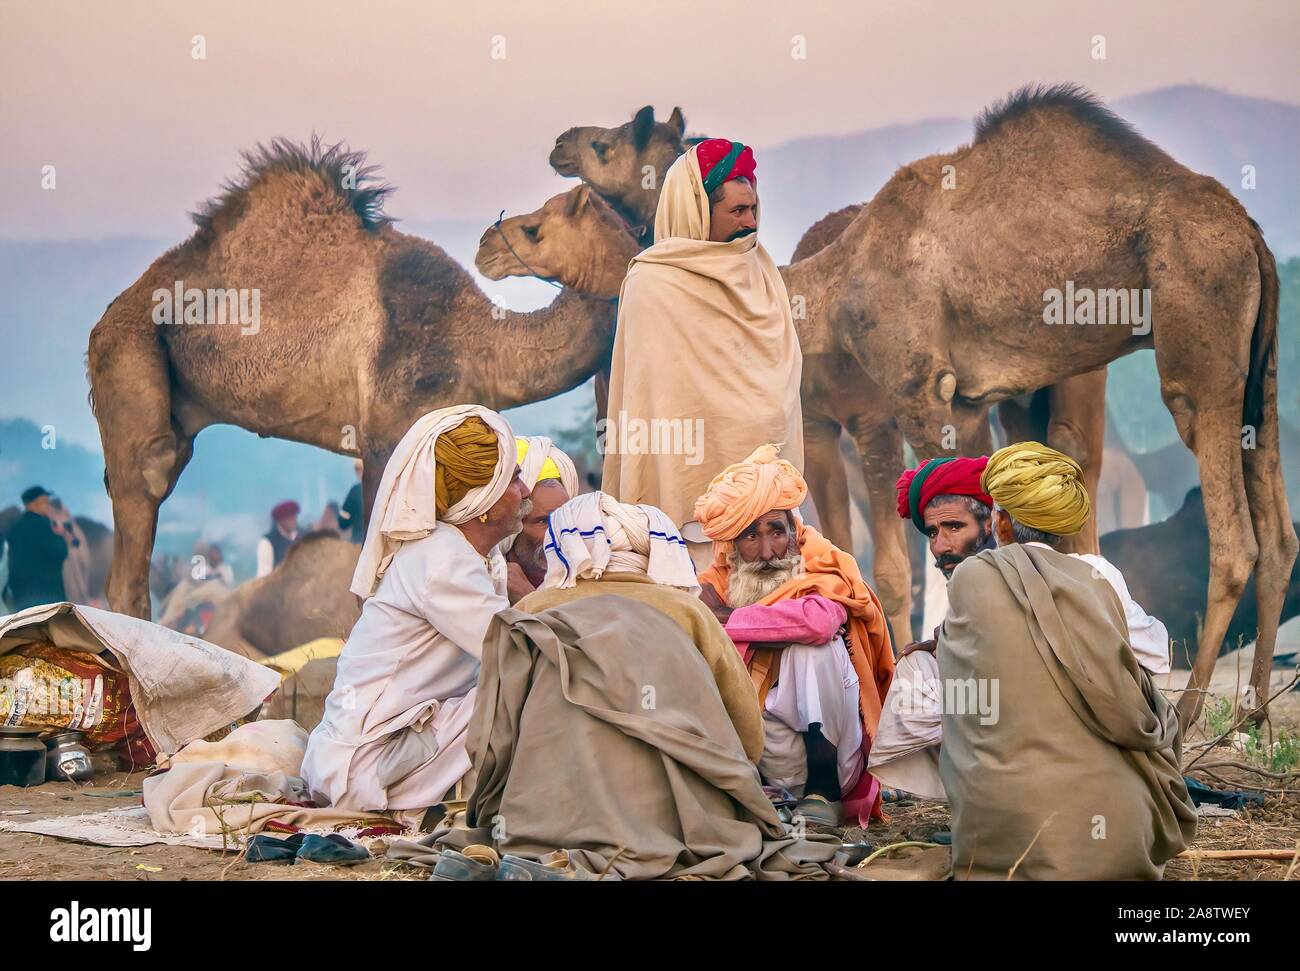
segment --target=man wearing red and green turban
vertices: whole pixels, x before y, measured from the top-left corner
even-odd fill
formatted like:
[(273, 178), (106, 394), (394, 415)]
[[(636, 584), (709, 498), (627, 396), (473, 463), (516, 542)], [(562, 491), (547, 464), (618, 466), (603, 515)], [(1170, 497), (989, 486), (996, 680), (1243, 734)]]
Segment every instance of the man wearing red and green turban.
[(598, 442), (604, 454), (602, 489), (623, 503), (656, 505), (680, 526), (699, 567), (710, 563), (713, 549), (694, 514), (695, 500), (708, 489), (713, 472), (743, 460), (755, 447), (768, 442), (782, 443), (782, 456), (801, 471), (803, 463), (802, 420), (799, 394), (802, 358), (787, 291), (774, 261), (758, 240), (758, 203), (753, 150), (730, 139), (708, 139), (691, 146), (665, 173), (655, 218), (655, 243), (634, 257), (622, 286), (611, 369), (608, 418), (598, 424)]

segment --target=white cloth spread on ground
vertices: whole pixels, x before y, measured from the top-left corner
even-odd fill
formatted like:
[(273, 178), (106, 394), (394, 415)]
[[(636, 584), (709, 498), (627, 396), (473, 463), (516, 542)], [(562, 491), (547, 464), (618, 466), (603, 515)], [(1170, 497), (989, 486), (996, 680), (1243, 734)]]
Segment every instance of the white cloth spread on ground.
[(570, 588), (581, 578), (599, 579), (604, 572), (643, 573), (658, 583), (698, 594), (700, 587), (685, 543), (673, 522), (655, 506), (622, 504), (603, 492), (593, 492), (572, 498), (551, 513), (544, 547), (548, 566), (543, 588)]
[[(426, 537), (441, 525), (463, 523), (486, 512), (499, 500), (512, 480), (516, 464), (516, 441), (508, 424), (499, 414), (477, 405), (459, 405), (430, 412), (416, 421), (396, 446), (384, 470), (351, 587), (352, 592), (363, 599), (372, 595), (401, 544)], [(493, 477), (485, 486), (471, 488), (463, 498), (448, 509), (440, 521), (437, 517), (435, 483), (436, 470), (435, 441), (440, 434), (460, 425), (469, 416), (477, 416), (497, 434), (500, 458)]]
[(441, 522), (429, 536), (399, 546), (375, 592), (366, 602), (338, 661), (335, 685), (327, 699), (324, 718), (310, 737), (302, 774), (316, 800), (350, 810), (415, 810), (434, 805), (470, 768), (464, 737), (472, 710), (484, 635), (494, 613), (507, 607), (504, 559), (494, 550), (488, 563), (456, 527)]
[(693, 522), (695, 503), (717, 471), (743, 459), (757, 446), (767, 442), (784, 443), (782, 456), (802, 469), (803, 457), (800, 387), (802, 356), (785, 285), (774, 262), (754, 234), (728, 242), (708, 241), (710, 208), (693, 146), (666, 172), (656, 215), (655, 244), (633, 258), (621, 289), (604, 437), (603, 489), (621, 501), (657, 505), (694, 543), (705, 539)]
[[(930, 652), (916, 651), (898, 661), (893, 682), (885, 702), (878, 735), (873, 742), (868, 768), (885, 786), (900, 789), (923, 798), (945, 799), (938, 775), (942, 690), (937, 661)], [(1116, 594), (1123, 608), (1128, 628), (1130, 646), (1139, 663), (1151, 674), (1162, 674), (1170, 671), (1168, 632), (1163, 623), (1145, 612), (1132, 598), (1120, 570), (1100, 555), (1070, 553), (1072, 557), (1088, 563), (1099, 577), (1105, 579)], [(1044, 544), (1032, 542), (1025, 545), (1051, 549)]]
[(839, 785), (847, 793), (856, 784), (863, 769), (862, 726), (858, 715), (859, 681), (842, 639), (837, 636), (828, 643), (816, 645), (791, 644), (782, 651), (777, 681), (767, 695), (763, 712), (764, 750), (758, 765), (760, 772), (772, 784), (782, 786), (798, 797), (802, 797), (807, 779), (807, 757), (803, 733), (813, 724), (821, 724), (821, 734), (836, 748)]

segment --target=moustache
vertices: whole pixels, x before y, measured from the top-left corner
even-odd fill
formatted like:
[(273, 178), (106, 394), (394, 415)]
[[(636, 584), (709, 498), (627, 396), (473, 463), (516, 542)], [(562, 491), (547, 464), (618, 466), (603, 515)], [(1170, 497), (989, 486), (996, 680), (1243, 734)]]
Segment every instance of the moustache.
[(936, 559), (935, 564), (941, 571), (948, 567), (954, 568), (964, 560), (964, 557), (953, 554), (944, 554)]
[(742, 229), (731, 235), (728, 239), (728, 241), (734, 241), (748, 236), (752, 234), (756, 233), (756, 229)]

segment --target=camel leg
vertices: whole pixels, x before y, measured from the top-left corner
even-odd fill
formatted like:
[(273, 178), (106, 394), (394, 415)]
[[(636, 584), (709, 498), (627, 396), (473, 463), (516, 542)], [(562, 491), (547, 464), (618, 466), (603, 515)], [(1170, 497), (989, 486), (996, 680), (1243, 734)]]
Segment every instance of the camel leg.
[(384, 472), (394, 446), (390, 443), (374, 441), (367, 438), (364, 442), (361, 451), (363, 456), (362, 495), (366, 530), (368, 531), (370, 517)]
[(1258, 632), (1250, 680), (1255, 695), (1254, 704), (1262, 706), (1267, 699), (1271, 667), (1278, 627), (1292, 569), (1297, 553), (1297, 538), (1291, 518), (1280, 462), (1278, 421), (1276, 407), (1276, 371), (1270, 368), (1264, 375), (1264, 418), (1254, 448), (1243, 448), (1245, 485), (1255, 537), (1259, 552), (1255, 570)]
[(896, 647), (912, 641), (911, 616), (911, 566), (906, 543), (906, 523), (897, 516), (895, 483), (904, 466), (903, 437), (894, 419), (860, 415), (849, 421), (847, 428), (857, 447), (870, 503), (870, 523), (874, 549), (873, 573), (877, 591), (892, 630)]
[(1097, 519), (1097, 499), (1104, 447), (1105, 427), (1105, 398), (1107, 369), (1101, 369), (1070, 377), (1049, 388), (1048, 397), (1050, 415), (1045, 444), (1072, 457), (1080, 464), (1093, 511), (1082, 530), (1074, 536), (1064, 537), (1059, 549), (1067, 553), (1100, 553)]
[(114, 555), (106, 587), (106, 596), (112, 610), (144, 619), (151, 618), (149, 574), (159, 506), (170, 493), (192, 452), (192, 440), (173, 422), (170, 382), (166, 358), (154, 327), (128, 319), (131, 303), (116, 301), (92, 332), (88, 352), (88, 366), (105, 459), (105, 485), (112, 503), (114, 526)]
[(805, 413), (803, 418), (805, 478), (808, 483), (823, 535), (837, 548), (853, 553), (847, 479), (839, 447), (840, 425), (832, 419)]

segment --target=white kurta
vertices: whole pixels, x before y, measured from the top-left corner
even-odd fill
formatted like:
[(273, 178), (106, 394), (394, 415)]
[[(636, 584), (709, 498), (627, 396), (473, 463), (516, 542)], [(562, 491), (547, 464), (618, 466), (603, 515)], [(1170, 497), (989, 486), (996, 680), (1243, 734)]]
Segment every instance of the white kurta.
[(769, 783), (784, 787), (797, 797), (802, 797), (807, 780), (807, 754), (803, 735), (812, 723), (820, 724), (822, 735), (836, 748), (838, 775), (841, 791), (849, 792), (857, 782), (863, 768), (862, 727), (858, 714), (859, 698), (859, 680), (842, 639), (838, 636), (827, 644), (815, 645), (792, 644), (782, 649), (778, 679), (767, 695), (763, 714), (764, 750), (757, 767)]
[(367, 600), (339, 658), (335, 683), (326, 701), (324, 717), (310, 737), (301, 772), (316, 800), (337, 807), (362, 810), (415, 810), (434, 805), (471, 767), (465, 744), (484, 637), (493, 614), (507, 607), (504, 560), (494, 552), (490, 566), (455, 526), (443, 522), (429, 536), (399, 546), (374, 595)]

